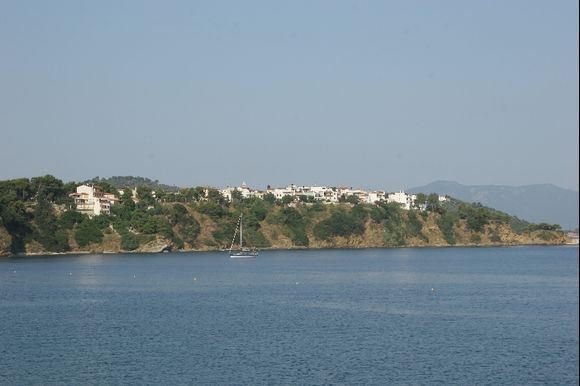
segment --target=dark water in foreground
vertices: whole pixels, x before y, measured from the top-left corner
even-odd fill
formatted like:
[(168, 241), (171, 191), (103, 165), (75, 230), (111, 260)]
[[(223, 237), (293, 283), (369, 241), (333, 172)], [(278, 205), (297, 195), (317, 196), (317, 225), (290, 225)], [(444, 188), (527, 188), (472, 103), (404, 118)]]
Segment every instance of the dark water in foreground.
[(269, 384), (480, 384), (579, 384), (579, 314), (578, 247), (517, 247), (513, 248), (344, 250), (263, 252), (256, 260), (232, 261), (222, 253), (138, 255), (95, 255), (10, 259), (0, 260), (0, 384)]

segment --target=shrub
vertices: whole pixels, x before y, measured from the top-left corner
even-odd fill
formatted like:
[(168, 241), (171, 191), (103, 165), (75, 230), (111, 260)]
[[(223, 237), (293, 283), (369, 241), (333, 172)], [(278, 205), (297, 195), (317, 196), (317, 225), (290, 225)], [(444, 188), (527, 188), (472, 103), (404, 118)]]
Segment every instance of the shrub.
[(85, 219), (82, 223), (77, 226), (75, 233), (75, 239), (79, 246), (85, 246), (91, 243), (98, 243), (102, 242), (103, 234), (99, 227), (97, 223), (90, 219)]
[(415, 211), (412, 210), (408, 211), (408, 216), (407, 231), (410, 237), (419, 237), (423, 236), (424, 237), (422, 234), (422, 228), (423, 224), (422, 223), (418, 218)]
[(470, 242), (476, 244), (480, 244), (481, 242), (481, 236), (478, 234), (471, 234), (470, 237)]
[(121, 249), (125, 250), (130, 251), (137, 249), (139, 246), (139, 241), (137, 237), (133, 233), (126, 231), (121, 234)]
[(216, 202), (210, 201), (206, 202), (203, 202), (198, 205), (198, 211), (203, 214), (207, 215), (213, 219), (220, 219), (227, 214), (227, 210), (223, 206)]
[(444, 238), (448, 244), (453, 245), (457, 242), (456, 241), (453, 227), (455, 222), (455, 216), (449, 213), (441, 215), (439, 219), (437, 220), (437, 224), (442, 233)]
[(193, 218), (193, 222), (189, 225), (182, 228), (179, 232), (179, 234), (184, 238), (182, 239), (191, 245), (197, 244), (196, 243), (197, 238), (201, 232), (201, 227), (199, 223), (194, 219)]
[(321, 221), (313, 227), (313, 231), (315, 238), (322, 240), (327, 240), (337, 236), (348, 237), (354, 235), (362, 235), (365, 230), (364, 220), (367, 215), (365, 211), (364, 216), (360, 210), (352, 211), (348, 214), (343, 208), (333, 210), (329, 218)]

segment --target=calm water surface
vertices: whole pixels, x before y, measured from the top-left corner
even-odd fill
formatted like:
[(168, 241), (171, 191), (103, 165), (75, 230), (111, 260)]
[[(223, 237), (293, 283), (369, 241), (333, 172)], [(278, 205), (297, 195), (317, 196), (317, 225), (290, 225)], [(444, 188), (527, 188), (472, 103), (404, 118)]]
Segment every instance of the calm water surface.
[(256, 260), (232, 261), (223, 253), (136, 255), (94, 255), (0, 259), (0, 384), (234, 384), (239, 385), (306, 384), (459, 384), (556, 384), (573, 385), (579, 383), (579, 312), (578, 247), (517, 247), (513, 248), (343, 250), (262, 252)]

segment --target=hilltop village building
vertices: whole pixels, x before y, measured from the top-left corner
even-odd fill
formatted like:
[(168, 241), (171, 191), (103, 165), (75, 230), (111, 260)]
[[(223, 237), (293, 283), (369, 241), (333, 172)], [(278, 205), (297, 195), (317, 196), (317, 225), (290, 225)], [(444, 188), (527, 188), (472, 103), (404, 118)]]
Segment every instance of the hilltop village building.
[[(232, 201), (232, 195), (234, 191), (239, 192), (243, 198), (248, 198), (253, 197), (262, 198), (267, 194), (271, 194), (277, 199), (281, 199), (287, 196), (293, 197), (299, 199), (301, 196), (325, 203), (338, 203), (342, 197), (347, 198), (353, 196), (357, 198), (358, 202), (372, 204), (380, 202), (397, 203), (404, 209), (409, 210), (415, 205), (416, 195), (408, 194), (402, 190), (394, 193), (388, 193), (384, 191), (372, 191), (368, 192), (360, 189), (353, 189), (349, 187), (306, 186), (299, 186), (292, 184), (282, 188), (269, 188), (265, 191), (253, 190), (244, 183), (239, 187), (229, 187), (218, 190), (228, 201)], [(418, 209), (425, 210), (425, 203), (418, 204)], [(439, 201), (446, 201), (446, 196), (439, 196)]]
[[(353, 189), (349, 187), (303, 186), (299, 186), (292, 184), (282, 188), (269, 188), (264, 191), (252, 189), (244, 183), (238, 187), (229, 187), (218, 190), (225, 199), (231, 202), (235, 191), (245, 199), (254, 197), (262, 199), (265, 195), (270, 194), (279, 200), (290, 196), (294, 200), (305, 199), (309, 202), (315, 201), (329, 204), (338, 203), (343, 199), (347, 199), (354, 196), (359, 203), (373, 204), (383, 202), (399, 204), (404, 209), (409, 210), (414, 207), (423, 210), (427, 209), (425, 203), (416, 204), (416, 195), (408, 194), (403, 191), (388, 193), (384, 191), (367, 191), (360, 189)], [(110, 214), (111, 206), (116, 204), (119, 200), (113, 193), (104, 193), (98, 186), (90, 185), (81, 185), (76, 188), (76, 192), (70, 195), (74, 200), (77, 211), (91, 217), (102, 214)], [(131, 194), (134, 202), (139, 202), (137, 189), (132, 189)], [(446, 196), (439, 196), (439, 201), (446, 201)], [(206, 188), (204, 192), (207, 198), (210, 188)], [(119, 189), (119, 195), (123, 195), (124, 191)], [(155, 191), (151, 194), (155, 198)]]
[(76, 192), (69, 195), (73, 198), (76, 206), (76, 211), (86, 214), (90, 217), (102, 214), (110, 214), (110, 207), (119, 201), (114, 194), (108, 193), (103, 193), (99, 187), (92, 185), (81, 185), (76, 188)]

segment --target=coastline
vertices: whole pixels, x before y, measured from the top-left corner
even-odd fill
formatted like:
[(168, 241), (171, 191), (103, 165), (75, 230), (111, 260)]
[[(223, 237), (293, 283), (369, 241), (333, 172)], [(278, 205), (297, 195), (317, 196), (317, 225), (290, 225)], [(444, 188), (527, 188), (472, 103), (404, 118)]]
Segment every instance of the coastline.
[[(275, 247), (261, 248), (260, 251), (298, 251), (321, 250), (351, 250), (374, 249), (426, 249), (431, 248), (435, 249), (448, 248), (502, 248), (532, 246), (545, 247), (565, 246), (568, 247), (578, 247), (580, 244), (570, 243), (507, 243), (485, 244), (472, 244), (460, 243), (452, 245), (435, 244), (431, 245), (412, 245), (390, 246), (375, 246), (327, 247)], [(20, 252), (16, 254), (0, 255), (0, 260), (4, 259), (34, 257), (66, 256), (99, 254), (101, 255), (142, 254), (147, 255), (167, 253), (176, 254), (185, 253), (225, 252), (228, 250), (220, 249), (180, 249), (182, 250), (162, 251), (97, 251), (93, 250), (85, 251), (49, 252)]]

